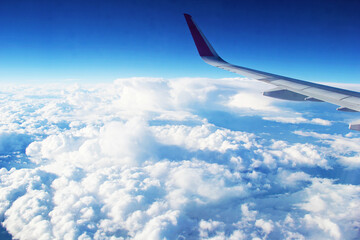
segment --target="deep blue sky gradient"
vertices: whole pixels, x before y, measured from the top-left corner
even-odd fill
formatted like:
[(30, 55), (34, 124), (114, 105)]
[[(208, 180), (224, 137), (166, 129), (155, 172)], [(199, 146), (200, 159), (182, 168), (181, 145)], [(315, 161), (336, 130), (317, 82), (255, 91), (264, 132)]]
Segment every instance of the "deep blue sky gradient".
[(0, 1), (0, 82), (37, 82), (84, 81), (109, 82), (117, 78), (137, 76), (164, 77), (235, 77), (236, 75), (207, 65), (199, 58), (182, 14), (190, 13), (219, 54), (226, 60), (235, 64), (296, 78), (313, 81), (358, 83), (360, 79), (360, 1), (355, 0), (269, 1), (262, 0), (242, 1), (166, 1), (159, 0), (144, 1), (73, 1)]

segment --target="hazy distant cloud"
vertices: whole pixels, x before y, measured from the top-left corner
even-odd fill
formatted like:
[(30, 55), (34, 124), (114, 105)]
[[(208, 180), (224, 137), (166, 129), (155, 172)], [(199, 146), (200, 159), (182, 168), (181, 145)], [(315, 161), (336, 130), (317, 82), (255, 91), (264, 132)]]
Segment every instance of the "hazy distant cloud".
[(318, 118), (311, 119), (307, 119), (303, 117), (263, 117), (264, 120), (275, 121), (275, 122), (286, 123), (290, 123), (294, 124), (303, 123), (317, 124), (318, 125), (329, 126), (331, 125), (331, 121)]
[[(8, 168), (0, 168), (0, 215), (4, 226), (15, 238), (24, 239), (227, 239), (353, 239), (358, 237), (359, 207), (359, 185), (343, 184), (318, 176), (316, 170), (321, 167), (323, 171), (336, 167), (337, 162), (348, 168), (358, 168), (359, 138), (355, 135), (336, 135), (302, 131), (288, 132), (288, 136), (274, 135), (271, 129), (257, 134), (236, 130), (216, 124), (202, 115), (200, 111), (245, 111), (244, 115), (258, 115), (264, 118), (275, 118), (270, 114), (277, 114), (277, 120), (284, 118), (290, 121), (295, 116), (294, 123), (311, 123), (318, 128), (330, 125), (330, 120), (309, 118), (288, 109), (282, 115), (282, 106), (255, 94), (258, 88), (253, 81), (238, 78), (224, 79), (185, 78), (177, 79), (146, 78), (117, 79), (113, 84), (85, 85), (70, 85), (4, 86), (2, 90), (0, 138), (1, 161), (9, 161)], [(30, 161), (26, 167), (11, 168), (11, 161)], [(304, 142), (304, 138), (311, 138), (315, 141)], [(261, 82), (260, 89), (266, 89)], [(252, 111), (243, 110), (250, 107)]]
[[(289, 111), (289, 109), (284, 107), (280, 107), (279, 103), (283, 103), (285, 100), (280, 100), (264, 96), (261, 93), (261, 89), (266, 89), (262, 84), (260, 88), (256, 88), (257, 85), (252, 81), (246, 80), (242, 80), (244, 85), (240, 85), (235, 88), (239, 92), (233, 95), (230, 95), (224, 105), (228, 107), (237, 111), (241, 115), (257, 115), (262, 116), (263, 120), (273, 121), (281, 123), (285, 123), (298, 124), (303, 123), (320, 125), (325, 126), (329, 126), (333, 123), (329, 120), (318, 118), (314, 118), (310, 119), (305, 117), (300, 112)], [(251, 84), (248, 86), (245, 84)]]

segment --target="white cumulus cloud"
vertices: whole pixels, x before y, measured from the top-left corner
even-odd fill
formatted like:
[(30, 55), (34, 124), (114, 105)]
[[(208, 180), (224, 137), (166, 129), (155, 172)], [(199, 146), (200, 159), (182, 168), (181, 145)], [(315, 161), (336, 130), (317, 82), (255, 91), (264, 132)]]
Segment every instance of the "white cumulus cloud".
[[(253, 81), (238, 78), (228, 79), (183, 78), (175, 79), (149, 78), (118, 79), (112, 84), (80, 85), (9, 85), (1, 87), (0, 120), (0, 214), (3, 228), (16, 239), (322, 239), (356, 239), (359, 235), (359, 186), (357, 181), (347, 182), (358, 167), (359, 141), (357, 134), (337, 133), (323, 133), (301, 129), (301, 125), (295, 130), (283, 122), (309, 123), (321, 132), (336, 121), (296, 113), (289, 105), (285, 107), (276, 101), (260, 96), (258, 88), (265, 89), (264, 85), (253, 86)], [(252, 126), (264, 124), (266, 118), (281, 125), (277, 128), (270, 124), (256, 132), (249, 130)], [(335, 173), (340, 172), (336, 177), (330, 177)]]

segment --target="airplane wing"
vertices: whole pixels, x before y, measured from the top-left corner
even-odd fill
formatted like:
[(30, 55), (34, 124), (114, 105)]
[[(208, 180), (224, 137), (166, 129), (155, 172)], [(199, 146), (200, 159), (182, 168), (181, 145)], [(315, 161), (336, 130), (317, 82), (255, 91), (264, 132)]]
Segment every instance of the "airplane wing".
[[(300, 80), (265, 72), (231, 64), (223, 60), (215, 51), (204, 35), (189, 14), (184, 14), (187, 23), (198, 51), (202, 59), (207, 63), (213, 66), (251, 78), (275, 85), (277, 88), (264, 92), (263, 95), (286, 100), (301, 101), (307, 101), (328, 102), (339, 106), (336, 110), (350, 112), (360, 112), (360, 93), (353, 91)], [(360, 123), (351, 123), (348, 129), (360, 131)]]

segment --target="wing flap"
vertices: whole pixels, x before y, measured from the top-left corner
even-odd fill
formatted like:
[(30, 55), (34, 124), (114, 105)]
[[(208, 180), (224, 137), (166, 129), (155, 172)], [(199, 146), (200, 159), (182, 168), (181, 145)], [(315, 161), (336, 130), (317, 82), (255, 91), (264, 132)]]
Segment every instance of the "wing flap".
[(280, 86), (292, 89), (299, 90), (303, 90), (307, 88), (309, 88), (309, 86), (302, 84), (297, 83), (284, 80), (273, 80), (275, 81), (271, 81), (271, 83), (277, 86)]
[(273, 89), (263, 92), (263, 95), (266, 96), (270, 97), (284, 100), (297, 101), (305, 101), (308, 97), (304, 95), (296, 93), (280, 87), (276, 87), (278, 88)]
[(323, 96), (329, 99), (340, 100), (349, 97), (349, 95), (342, 94), (330, 91), (317, 88), (311, 87), (309, 87), (302, 90), (302, 91), (308, 94), (310, 95), (308, 96)]
[(344, 102), (346, 102), (352, 104), (360, 105), (360, 98), (349, 96), (351, 97), (348, 97), (341, 100)]

